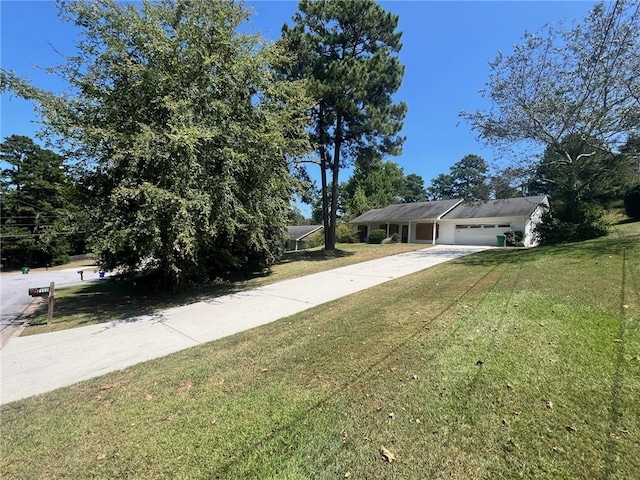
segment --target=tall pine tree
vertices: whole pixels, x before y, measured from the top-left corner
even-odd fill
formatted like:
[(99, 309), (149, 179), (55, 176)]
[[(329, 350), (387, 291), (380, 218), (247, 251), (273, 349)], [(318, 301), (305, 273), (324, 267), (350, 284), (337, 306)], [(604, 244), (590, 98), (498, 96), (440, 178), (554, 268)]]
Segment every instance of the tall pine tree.
[(361, 148), (370, 148), (382, 154), (399, 154), (404, 139), (398, 136), (408, 107), (403, 103), (393, 103), (392, 96), (400, 87), (404, 70), (397, 57), (401, 44), (401, 33), (396, 32), (398, 17), (386, 11), (373, 0), (321, 0), (317, 1), (303, 0), (299, 3), (299, 12), (294, 17), (294, 26), (283, 26), (282, 43), (295, 57), (295, 61), (284, 73), (291, 79), (304, 79), (308, 81), (308, 92), (316, 104), (310, 111), (313, 122), (311, 137), (318, 154), (322, 185), (321, 192), (325, 233), (325, 249), (334, 250), (336, 241), (335, 230), (337, 221), (339, 174), (341, 168), (354, 158)]

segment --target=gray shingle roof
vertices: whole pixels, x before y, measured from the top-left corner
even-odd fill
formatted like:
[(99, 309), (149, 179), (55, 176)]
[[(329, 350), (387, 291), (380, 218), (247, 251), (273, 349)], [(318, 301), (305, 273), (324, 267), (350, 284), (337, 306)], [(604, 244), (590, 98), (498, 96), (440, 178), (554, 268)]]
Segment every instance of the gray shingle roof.
[(435, 219), (460, 202), (459, 198), (451, 200), (446, 200), (427, 202), (421, 202), (391, 205), (380, 209), (373, 209), (351, 220), (350, 223), (384, 222), (391, 221), (411, 221), (418, 220)]
[(320, 229), (324, 227), (321, 225), (305, 225), (303, 226), (291, 226), (287, 227), (287, 235), (290, 240), (298, 241)]
[(539, 196), (523, 197), (506, 199), (471, 202), (465, 202), (459, 205), (450, 212), (443, 216), (443, 219), (461, 219), (478, 218), (501, 217), (512, 217), (527, 216), (531, 215), (538, 206), (542, 203), (548, 204), (547, 196)]

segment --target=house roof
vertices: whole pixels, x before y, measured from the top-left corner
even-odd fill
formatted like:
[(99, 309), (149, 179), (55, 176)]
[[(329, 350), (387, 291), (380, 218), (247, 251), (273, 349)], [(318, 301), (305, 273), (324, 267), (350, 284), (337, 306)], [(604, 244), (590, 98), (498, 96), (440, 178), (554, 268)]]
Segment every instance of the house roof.
[(531, 215), (539, 205), (543, 203), (548, 205), (548, 198), (544, 195), (539, 196), (523, 197), (505, 199), (471, 202), (464, 202), (442, 217), (445, 219), (460, 219), (479, 218), (502, 217), (523, 217)]
[(289, 239), (290, 240), (298, 241), (315, 232), (323, 228), (323, 225), (305, 225), (301, 226), (291, 226), (287, 227), (286, 232)]
[(544, 195), (539, 196), (523, 197), (505, 199), (471, 202), (463, 202), (459, 199), (391, 205), (380, 209), (373, 209), (351, 220), (351, 224), (364, 223), (409, 221), (437, 219), (463, 219), (499, 217), (518, 217), (531, 215), (540, 204), (548, 204), (548, 198)]
[(350, 223), (384, 222), (391, 221), (410, 221), (428, 219), (436, 219), (462, 201), (458, 199), (445, 200), (426, 202), (422, 202), (399, 204), (392, 205), (379, 209), (373, 209), (351, 220)]

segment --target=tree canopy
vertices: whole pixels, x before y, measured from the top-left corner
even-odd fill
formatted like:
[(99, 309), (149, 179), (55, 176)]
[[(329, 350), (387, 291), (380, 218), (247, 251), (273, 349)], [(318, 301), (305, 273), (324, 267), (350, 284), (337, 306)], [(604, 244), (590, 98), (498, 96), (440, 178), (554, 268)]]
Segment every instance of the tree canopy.
[(308, 79), (308, 94), (314, 99), (314, 106), (308, 111), (312, 119), (311, 140), (318, 153), (318, 162), (321, 173), (321, 194), (325, 232), (325, 250), (335, 249), (335, 233), (338, 205), (339, 171), (348, 161), (357, 158), (359, 151), (365, 148), (384, 154), (398, 154), (404, 139), (398, 136), (406, 111), (405, 103), (393, 103), (391, 96), (401, 85), (404, 69), (396, 56), (401, 47), (400, 33), (396, 32), (398, 17), (386, 11), (373, 0), (352, 1), (348, 0), (318, 1), (301, 0), (292, 28), (284, 24), (281, 44), (295, 56), (295, 61), (283, 71), (289, 79)]
[(24, 97), (37, 100), (48, 132), (62, 137), (71, 154), (90, 169), (86, 177), (94, 197), (97, 227), (91, 242), (106, 268), (143, 269), (155, 270), (168, 285), (220, 276), (240, 268), (257, 269), (270, 265), (277, 258), (282, 244), (292, 186), (287, 164), (293, 157), (306, 153), (306, 110), (310, 107), (300, 82), (281, 80), (276, 71), (286, 60), (275, 47), (264, 46), (257, 37), (240, 33), (238, 28), (248, 17), (247, 9), (233, 2), (210, 2), (202, 0), (125, 3), (108, 0), (89, 3), (79, 1), (61, 2), (62, 16), (80, 29), (79, 53), (55, 71), (71, 85), (70, 93), (63, 96), (41, 91), (9, 72), (3, 71), (3, 86)]
[(482, 200), (488, 200), (490, 193), (489, 179), (488, 174), (489, 168), (485, 160), (480, 156), (473, 154), (469, 154), (451, 166), (449, 174), (441, 174), (432, 180), (431, 186), (427, 190), (429, 195), (432, 200), (439, 200), (455, 198), (459, 198), (473, 201)]
[(380, 155), (372, 151), (368, 151), (368, 154), (361, 155), (356, 159), (352, 176), (340, 188), (341, 201), (339, 201), (348, 217), (355, 217), (373, 208), (380, 208), (398, 202), (404, 190), (406, 179), (402, 169), (397, 163), (390, 161), (383, 161)]
[[(583, 185), (588, 185), (618, 167), (620, 149), (630, 137), (640, 132), (640, 16), (640, 3), (632, 1), (618, 0), (611, 3), (598, 3), (582, 22), (570, 28), (559, 25), (549, 25), (539, 34), (525, 33), (524, 40), (510, 55), (499, 54), (491, 66), (491, 76), (483, 94), (491, 103), (490, 110), (461, 113), (488, 143), (499, 146), (528, 144), (546, 149), (546, 165), (569, 173)], [(572, 200), (572, 218), (585, 217), (580, 211), (582, 202)], [(524, 163), (535, 169), (540, 157), (528, 153)], [(573, 189), (577, 195), (583, 187), (577, 187)]]

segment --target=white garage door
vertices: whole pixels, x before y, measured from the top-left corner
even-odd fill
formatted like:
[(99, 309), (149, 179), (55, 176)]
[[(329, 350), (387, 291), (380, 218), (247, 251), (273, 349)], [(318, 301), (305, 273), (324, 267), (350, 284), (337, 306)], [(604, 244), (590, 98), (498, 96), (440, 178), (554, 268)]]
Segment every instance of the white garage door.
[(478, 245), (497, 246), (497, 235), (504, 234), (504, 232), (510, 230), (511, 226), (507, 224), (471, 224), (463, 225), (456, 225), (455, 232), (455, 244), (460, 245)]

